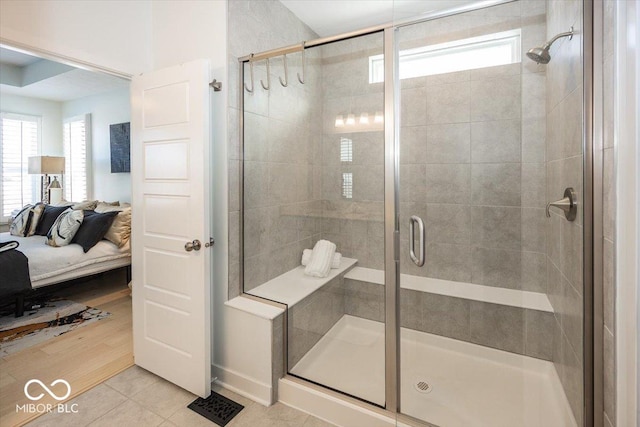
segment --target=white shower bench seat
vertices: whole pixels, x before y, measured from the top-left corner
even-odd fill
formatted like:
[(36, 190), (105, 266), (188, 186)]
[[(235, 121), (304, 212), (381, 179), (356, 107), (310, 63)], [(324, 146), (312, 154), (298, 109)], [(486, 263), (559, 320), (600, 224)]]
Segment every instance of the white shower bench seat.
[(305, 266), (299, 266), (282, 274), (247, 292), (249, 294), (285, 304), (290, 308), (310, 295), (337, 277), (347, 272), (355, 266), (358, 260), (351, 258), (342, 257), (340, 267), (336, 269), (331, 269), (330, 274), (324, 278), (311, 277), (304, 274)]
[[(547, 295), (543, 293), (468, 283), (404, 274), (400, 274), (400, 288), (445, 296), (508, 306), (545, 312), (553, 313), (554, 311)], [(384, 271), (356, 266), (345, 275), (345, 279), (349, 279), (379, 285), (384, 285)]]

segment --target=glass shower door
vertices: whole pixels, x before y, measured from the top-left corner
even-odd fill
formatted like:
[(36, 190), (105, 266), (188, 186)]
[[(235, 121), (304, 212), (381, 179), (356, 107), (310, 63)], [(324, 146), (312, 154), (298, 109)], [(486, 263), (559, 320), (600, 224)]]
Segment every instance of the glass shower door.
[(338, 276), (301, 303), (289, 308), (288, 331), (289, 350), (288, 355), (289, 373), (380, 406), (385, 405), (384, 358), (384, 281), (369, 279), (365, 273), (371, 269), (384, 269), (383, 209), (384, 183), (383, 83), (369, 81), (369, 58), (382, 54), (382, 35), (378, 33), (341, 41), (310, 49), (318, 60), (321, 109), (317, 118), (322, 124), (317, 141), (319, 148), (313, 158), (318, 186), (319, 237), (333, 242), (343, 257), (357, 261), (352, 269), (343, 276)]
[[(546, 2), (516, 1), (401, 27), (398, 31), (400, 92), (400, 326), (400, 413), (441, 426), (569, 426), (582, 424), (582, 212), (570, 222), (560, 210), (551, 209), (550, 218), (545, 217), (545, 203), (562, 199), (565, 187), (582, 193), (581, 115), (582, 93), (580, 78), (566, 70), (581, 70), (580, 41), (565, 39), (555, 47), (549, 65), (536, 64), (524, 55), (531, 48), (544, 44), (549, 36), (581, 24), (579, 2), (572, 11), (545, 8)], [(423, 240), (425, 260), (420, 266)]]
[[(243, 219), (244, 292), (287, 304), (287, 370), (290, 374), (382, 407), (385, 403), (384, 250), (384, 83), (370, 76), (370, 61), (374, 61), (376, 69), (382, 70), (383, 33), (374, 33), (305, 49), (303, 58), (298, 52), (287, 55), (289, 83), (285, 88), (278, 80), (285, 66), (283, 57), (270, 58), (270, 89), (265, 91), (268, 70), (264, 60), (254, 62), (254, 92), (244, 91), (244, 200)], [(306, 277), (300, 264), (303, 252), (322, 239), (333, 242), (342, 259), (325, 279)], [(249, 64), (245, 64), (245, 83), (251, 72)]]

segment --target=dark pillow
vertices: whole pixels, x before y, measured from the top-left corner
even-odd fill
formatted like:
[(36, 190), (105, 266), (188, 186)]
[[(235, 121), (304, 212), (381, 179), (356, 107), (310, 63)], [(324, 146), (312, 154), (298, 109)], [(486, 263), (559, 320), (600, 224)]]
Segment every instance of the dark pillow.
[(63, 206), (57, 206), (45, 205), (44, 210), (39, 221), (35, 231), (35, 235), (46, 236), (59, 215), (63, 213), (69, 207)]
[(109, 229), (119, 212), (96, 213), (95, 211), (84, 211), (84, 219), (81, 226), (75, 235), (72, 242), (81, 245), (85, 253), (89, 251), (94, 246), (103, 238)]

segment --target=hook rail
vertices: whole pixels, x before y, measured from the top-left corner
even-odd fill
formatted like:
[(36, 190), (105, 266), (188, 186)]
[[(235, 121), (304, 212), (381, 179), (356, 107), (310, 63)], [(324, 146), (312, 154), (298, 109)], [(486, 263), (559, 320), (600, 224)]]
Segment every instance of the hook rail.
[[(286, 50), (282, 53), (284, 66), (284, 80), (280, 75), (278, 78), (280, 83), (284, 88), (289, 86), (287, 55), (288, 53), (300, 51), (302, 56), (301, 73), (296, 73), (298, 81), (302, 84), (305, 84), (306, 64), (305, 56), (306, 42), (303, 42), (294, 48)], [(270, 56), (264, 57), (264, 53), (257, 57), (252, 53), (248, 59), (250, 71), (250, 86), (244, 81), (244, 89), (249, 93), (254, 93), (254, 62), (261, 60), (263, 57), (266, 62), (267, 79), (266, 83), (260, 78), (260, 83), (264, 90), (270, 90), (270, 82), (271, 78), (270, 69)]]

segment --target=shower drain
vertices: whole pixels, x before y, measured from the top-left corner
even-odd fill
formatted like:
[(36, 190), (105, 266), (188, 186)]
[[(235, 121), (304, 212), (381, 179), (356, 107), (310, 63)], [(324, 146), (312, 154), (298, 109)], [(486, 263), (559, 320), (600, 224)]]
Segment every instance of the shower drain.
[(432, 386), (428, 383), (424, 381), (419, 381), (414, 384), (415, 389), (419, 392), (424, 394), (429, 393), (432, 391)]

